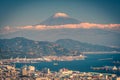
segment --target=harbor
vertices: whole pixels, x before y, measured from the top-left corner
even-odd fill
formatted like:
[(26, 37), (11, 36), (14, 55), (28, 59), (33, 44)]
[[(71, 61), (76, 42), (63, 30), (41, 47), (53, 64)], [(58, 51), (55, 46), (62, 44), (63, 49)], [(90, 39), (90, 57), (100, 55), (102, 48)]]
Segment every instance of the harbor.
[(58, 61), (66, 61), (79, 60), (83, 60), (88, 56), (81, 55), (77, 55), (79, 56), (45, 56), (38, 58), (25, 58), (27, 57), (23, 58), (18, 58), (20, 57), (14, 58), (6, 59), (0, 60), (4, 63), (34, 63), (45, 62)]

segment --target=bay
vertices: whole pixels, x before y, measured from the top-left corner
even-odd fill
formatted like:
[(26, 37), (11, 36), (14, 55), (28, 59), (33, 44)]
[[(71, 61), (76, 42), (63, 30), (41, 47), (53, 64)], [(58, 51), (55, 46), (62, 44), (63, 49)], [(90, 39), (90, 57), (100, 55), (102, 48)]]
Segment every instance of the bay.
[[(72, 70), (83, 72), (94, 72), (109, 73), (113, 73), (119, 75), (120, 75), (120, 72), (107, 72), (103, 70), (96, 71), (91, 69), (91, 67), (98, 67), (109, 66), (113, 66), (120, 67), (120, 64), (114, 64), (113, 61), (120, 61), (120, 54), (111, 53), (109, 54), (86, 54), (84, 55), (88, 57), (84, 60), (80, 60), (66, 61), (57, 61), (47, 62), (31, 63), (17, 63), (15, 64), (17, 68), (21, 68), (22, 66), (26, 65), (30, 66), (28, 65), (36, 66), (34, 67), (38, 70), (41, 70), (46, 67), (47, 68), (48, 68), (52, 71), (58, 71), (62, 68), (66, 68)], [(56, 63), (59, 65), (54, 65), (54, 63)]]

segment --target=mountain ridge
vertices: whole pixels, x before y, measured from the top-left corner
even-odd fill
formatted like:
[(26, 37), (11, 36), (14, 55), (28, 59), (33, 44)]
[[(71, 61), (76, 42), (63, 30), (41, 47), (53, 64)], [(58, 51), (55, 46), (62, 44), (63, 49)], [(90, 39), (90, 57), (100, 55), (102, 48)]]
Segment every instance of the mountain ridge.
[[(86, 43), (82, 43), (82, 42), (70, 39), (60, 39), (55, 42), (43, 41), (36, 41), (27, 39), (23, 37), (15, 37), (17, 38), (5, 39), (0, 39), (0, 58), (4, 58), (17, 57), (17, 56), (22, 57), (26, 56), (27, 57), (31, 57), (31, 58), (44, 56), (53, 55), (61, 56), (64, 55), (78, 55), (82, 52), (89, 51), (93, 52), (96, 51), (120, 51), (120, 49), (116, 48), (112, 48), (104, 46), (96, 45), (94, 45)], [(77, 52), (77, 53), (74, 52), (78, 51)]]
[(72, 50), (76, 50), (82, 52), (90, 52), (103, 51), (103, 52), (106, 51), (120, 51), (120, 49), (118, 48), (114, 48), (106, 46), (93, 44), (81, 42), (76, 40), (68, 39), (60, 39), (56, 41), (56, 43), (64, 47), (65, 48)]
[(0, 39), (0, 56), (1, 54), (0, 58), (4, 57), (2, 58), (18, 57), (16, 56), (22, 57), (26, 56), (27, 57), (37, 57), (49, 55), (57, 55), (59, 56), (64, 55), (68, 55), (66, 54), (71, 53), (70, 51), (64, 48), (59, 45), (52, 42), (42, 41), (35, 41), (24, 38), (16, 37), (18, 38), (6, 39)]

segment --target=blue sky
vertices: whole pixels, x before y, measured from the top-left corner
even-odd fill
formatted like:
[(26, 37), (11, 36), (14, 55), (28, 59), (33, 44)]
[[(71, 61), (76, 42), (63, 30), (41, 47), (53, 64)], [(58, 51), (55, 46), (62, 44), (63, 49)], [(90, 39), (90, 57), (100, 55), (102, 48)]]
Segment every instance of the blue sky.
[(16, 26), (31, 25), (38, 24), (42, 21), (46, 19), (52, 15), (58, 12), (63, 12), (74, 18), (75, 18), (83, 22), (103, 23), (120, 23), (120, 4), (119, 6), (120, 0), (0, 0), (0, 26), (3, 27), (8, 25), (11, 26)]

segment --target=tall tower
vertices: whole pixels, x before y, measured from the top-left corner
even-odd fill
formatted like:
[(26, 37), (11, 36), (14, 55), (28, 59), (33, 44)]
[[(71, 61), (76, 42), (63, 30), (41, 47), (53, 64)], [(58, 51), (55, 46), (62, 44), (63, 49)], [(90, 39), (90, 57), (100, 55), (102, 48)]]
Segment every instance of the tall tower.
[(47, 74), (51, 73), (49, 68), (45, 68), (41, 71), (43, 71), (43, 73), (47, 73)]
[(22, 67), (22, 75), (25, 76), (28, 74), (27, 71), (27, 66), (26, 65)]
[(30, 72), (35, 72), (35, 67), (33, 66), (28, 66), (29, 73)]

